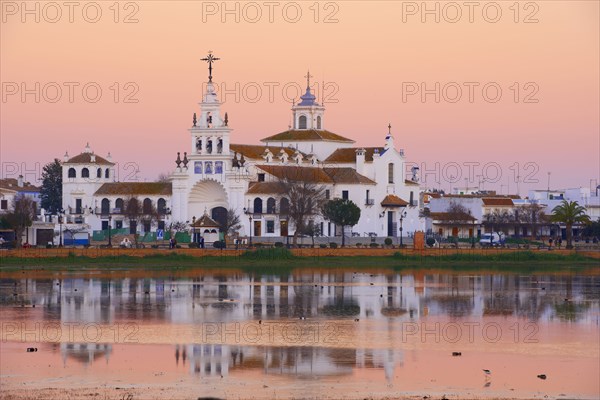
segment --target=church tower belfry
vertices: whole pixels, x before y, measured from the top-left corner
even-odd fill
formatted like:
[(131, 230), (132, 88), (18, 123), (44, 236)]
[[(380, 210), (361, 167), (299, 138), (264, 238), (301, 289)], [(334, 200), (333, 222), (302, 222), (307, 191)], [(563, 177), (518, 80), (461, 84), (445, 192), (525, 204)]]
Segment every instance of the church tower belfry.
[(189, 130), (192, 137), (192, 155), (206, 155), (217, 156), (221, 155), (226, 156), (229, 154), (230, 134), (231, 130), (228, 126), (229, 123), (227, 114), (221, 116), (221, 104), (216, 93), (212, 78), (213, 63), (220, 60), (210, 52), (207, 57), (200, 59), (208, 63), (209, 74), (205, 92), (201, 103), (199, 103), (201, 111), (198, 119), (194, 112), (193, 125)]
[(312, 78), (309, 71), (305, 77), (307, 80), (307, 85), (305, 94), (300, 97), (301, 101), (292, 107), (293, 115), (293, 130), (306, 130), (311, 129), (320, 130), (324, 130), (324, 120), (323, 116), (325, 108), (323, 106), (316, 102), (316, 98), (312, 93), (310, 87), (310, 78)]

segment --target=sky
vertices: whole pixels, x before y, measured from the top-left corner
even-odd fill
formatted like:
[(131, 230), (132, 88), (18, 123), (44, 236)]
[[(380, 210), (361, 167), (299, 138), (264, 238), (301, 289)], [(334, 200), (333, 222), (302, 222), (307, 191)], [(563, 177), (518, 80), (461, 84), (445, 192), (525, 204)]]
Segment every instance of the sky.
[(311, 84), (326, 107), (324, 128), (355, 140), (359, 146), (382, 146), (390, 123), (397, 148), (404, 149), (408, 163), (421, 167), (423, 185), (430, 188), (475, 187), (525, 195), (528, 189), (556, 188), (597, 186), (600, 176), (599, 1), (568, 1), (424, 2), (401, 1), (271, 2), (152, 1), (40, 2), (1, 1), (0, 72), (2, 87), (0, 118), (0, 154), (3, 178), (23, 175), (32, 182), (39, 177), (43, 165), (55, 158), (81, 153), (87, 142), (101, 157), (110, 152), (121, 180), (151, 180), (174, 169), (177, 151), (190, 151), (189, 131), (209, 73), (202, 59), (210, 50), (221, 59), (214, 64), (213, 78), (224, 102), (222, 110), (228, 112), (233, 143), (257, 143), (261, 138), (286, 130), (290, 122), (292, 101), (306, 85), (307, 69), (313, 77)]

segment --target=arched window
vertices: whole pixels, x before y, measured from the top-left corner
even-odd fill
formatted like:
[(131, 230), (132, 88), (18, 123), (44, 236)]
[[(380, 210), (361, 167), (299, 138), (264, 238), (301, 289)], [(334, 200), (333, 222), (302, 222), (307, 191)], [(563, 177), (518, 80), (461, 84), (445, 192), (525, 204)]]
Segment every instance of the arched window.
[(101, 168), (98, 168), (97, 171), (97, 178), (101, 178), (102, 176), (102, 172)]
[(110, 170), (111, 169), (107, 168), (105, 170), (105, 177), (107, 180), (110, 176)]
[(76, 178), (76, 172), (75, 168), (71, 168), (73, 167), (69, 168), (68, 173), (68, 177), (71, 178)]
[(149, 198), (145, 198), (143, 202), (143, 213), (146, 214), (150, 214), (152, 211), (152, 202)]
[(254, 203), (254, 213), (262, 213), (262, 199), (258, 198), (255, 198)]
[(118, 212), (123, 212), (124, 204), (124, 202), (122, 198), (117, 198), (115, 202), (115, 208), (116, 208), (120, 211)]
[(109, 214), (110, 212), (110, 203), (109, 199), (105, 198), (101, 200), (101, 214)]
[(307, 129), (307, 117), (303, 115), (299, 117), (299, 121), (298, 126), (299, 129)]
[(321, 129), (321, 116), (318, 116), (317, 119), (317, 129)]
[(394, 183), (394, 165), (393, 163), (389, 163), (388, 166), (388, 183)]
[(159, 214), (165, 214), (166, 212), (166, 200), (163, 198), (159, 198), (157, 202), (157, 210)]
[(82, 178), (89, 178), (89, 169), (87, 168), (83, 168), (82, 171), (82, 175), (81, 173)]
[(273, 214), (275, 213), (276, 203), (275, 199), (271, 197), (267, 199), (267, 213), (269, 214)]
[(281, 199), (280, 204), (280, 214), (286, 214), (286, 216), (289, 212), (289, 208), (290, 208), (288, 199), (284, 197), (284, 198)]

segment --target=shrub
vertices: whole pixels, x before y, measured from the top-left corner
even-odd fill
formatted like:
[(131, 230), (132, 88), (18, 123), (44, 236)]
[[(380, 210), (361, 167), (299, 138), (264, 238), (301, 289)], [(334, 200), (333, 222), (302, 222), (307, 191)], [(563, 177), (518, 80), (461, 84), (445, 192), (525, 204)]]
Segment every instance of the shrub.
[(182, 248), (181, 245), (177, 244), (175, 247), (175, 248), (180, 249)]
[(265, 259), (269, 259), (273, 260), (280, 259), (291, 259), (295, 257), (288, 249), (284, 248), (274, 248), (272, 249), (263, 249), (249, 250), (244, 252), (241, 256), (242, 257), (256, 260)]
[(188, 245), (189, 248), (197, 248), (199, 247), (198, 243), (194, 242), (190, 243)]
[(254, 247), (256, 247), (258, 249), (263, 247), (263, 244), (259, 242), (260, 243), (254, 243)]
[(151, 248), (156, 249), (160, 247), (156, 244), (152, 244), (154, 245), (151, 245)]
[(321, 248), (327, 248), (327, 244), (323, 243), (322, 243), (318, 246)]
[(213, 247), (219, 249), (223, 249), (227, 246), (226, 245), (224, 241), (216, 241), (213, 243)]
[(434, 246), (436, 241), (435, 240), (433, 237), (429, 237), (426, 239), (426, 243), (429, 247), (433, 247)]
[(372, 248), (377, 248), (379, 245), (376, 243), (370, 243), (369, 247), (370, 246)]
[(384, 244), (388, 246), (392, 245), (392, 239), (388, 237), (389, 238), (385, 238), (384, 243)]
[(362, 247), (362, 243), (356, 243), (356, 247), (358, 248)]
[(330, 248), (334, 249), (338, 247), (337, 243), (333, 242), (332, 241), (329, 245)]
[(282, 242), (275, 242), (274, 245), (274, 247), (279, 248), (280, 248), (284, 247), (284, 243)]

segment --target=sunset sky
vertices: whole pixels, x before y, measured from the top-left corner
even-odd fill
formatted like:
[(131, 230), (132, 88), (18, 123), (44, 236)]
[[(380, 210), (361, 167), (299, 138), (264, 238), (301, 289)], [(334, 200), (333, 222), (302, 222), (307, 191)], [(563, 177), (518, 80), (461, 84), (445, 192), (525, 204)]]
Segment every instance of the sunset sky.
[[(222, 109), (228, 112), (233, 143), (257, 143), (259, 139), (286, 130), (291, 118), (289, 97), (294, 97), (294, 83), (304, 88), (308, 68), (315, 82), (327, 82), (325, 127), (365, 146), (382, 146), (390, 122), (397, 147), (405, 149), (407, 160), (434, 172), (439, 162), (438, 184), (433, 172), (425, 178), (428, 187), (464, 186), (472, 162), (475, 175), (481, 175), (485, 164), (492, 180), (498, 164), (503, 176), (495, 183), (487, 182), (483, 188), (516, 192), (515, 174), (521, 175), (520, 191), (546, 188), (549, 170), (552, 188), (588, 186), (600, 183), (599, 1), (478, 2), (471, 10), (461, 2), (426, 2), (429, 10), (439, 9), (439, 16), (422, 12), (426, 3), (393, 1), (274, 2), (272, 20), (265, 2), (140, 1), (119, 3), (118, 9), (113, 1), (81, 2), (72, 10), (58, 2), (60, 9), (45, 2), (26, 2), (32, 11), (38, 6), (39, 15), (24, 13), (22, 2), (2, 1), (1, 40), (1, 147), (2, 177), (16, 177), (15, 168), (33, 182), (36, 168), (66, 153), (77, 155), (88, 141), (95, 152), (104, 157), (110, 150), (122, 180), (131, 173), (130, 161), (138, 164), (140, 180), (151, 180), (175, 167), (176, 152), (190, 150), (189, 132), (193, 112), (199, 112), (203, 84), (208, 78), (207, 64), (199, 60), (211, 49), (219, 59), (213, 70), (214, 82), (231, 90)], [(93, 103), (94, 87), (101, 87), (102, 97)], [(439, 82), (439, 103), (435, 98), (435, 82)], [(422, 83), (431, 93), (421, 98)], [(502, 89), (501, 98), (494, 102), (496, 88)], [(103, 13), (95, 23), (95, 6)], [(454, 162), (462, 166), (458, 180)], [(228, 14), (222, 13), (224, 7), (239, 11)], [(87, 83), (88, 100), (81, 91)], [(286, 84), (291, 87), (285, 96), (282, 89)], [(69, 86), (75, 89), (70, 103)], [(469, 98), (469, 87), (473, 88), (472, 103)], [(274, 87), (272, 100), (269, 96), (269, 87)], [(458, 183), (447, 182), (451, 175)], [(36, 95), (35, 82), (41, 83)], [(463, 88), (459, 99), (456, 88)], [(22, 88), (32, 91), (23, 96)]]

